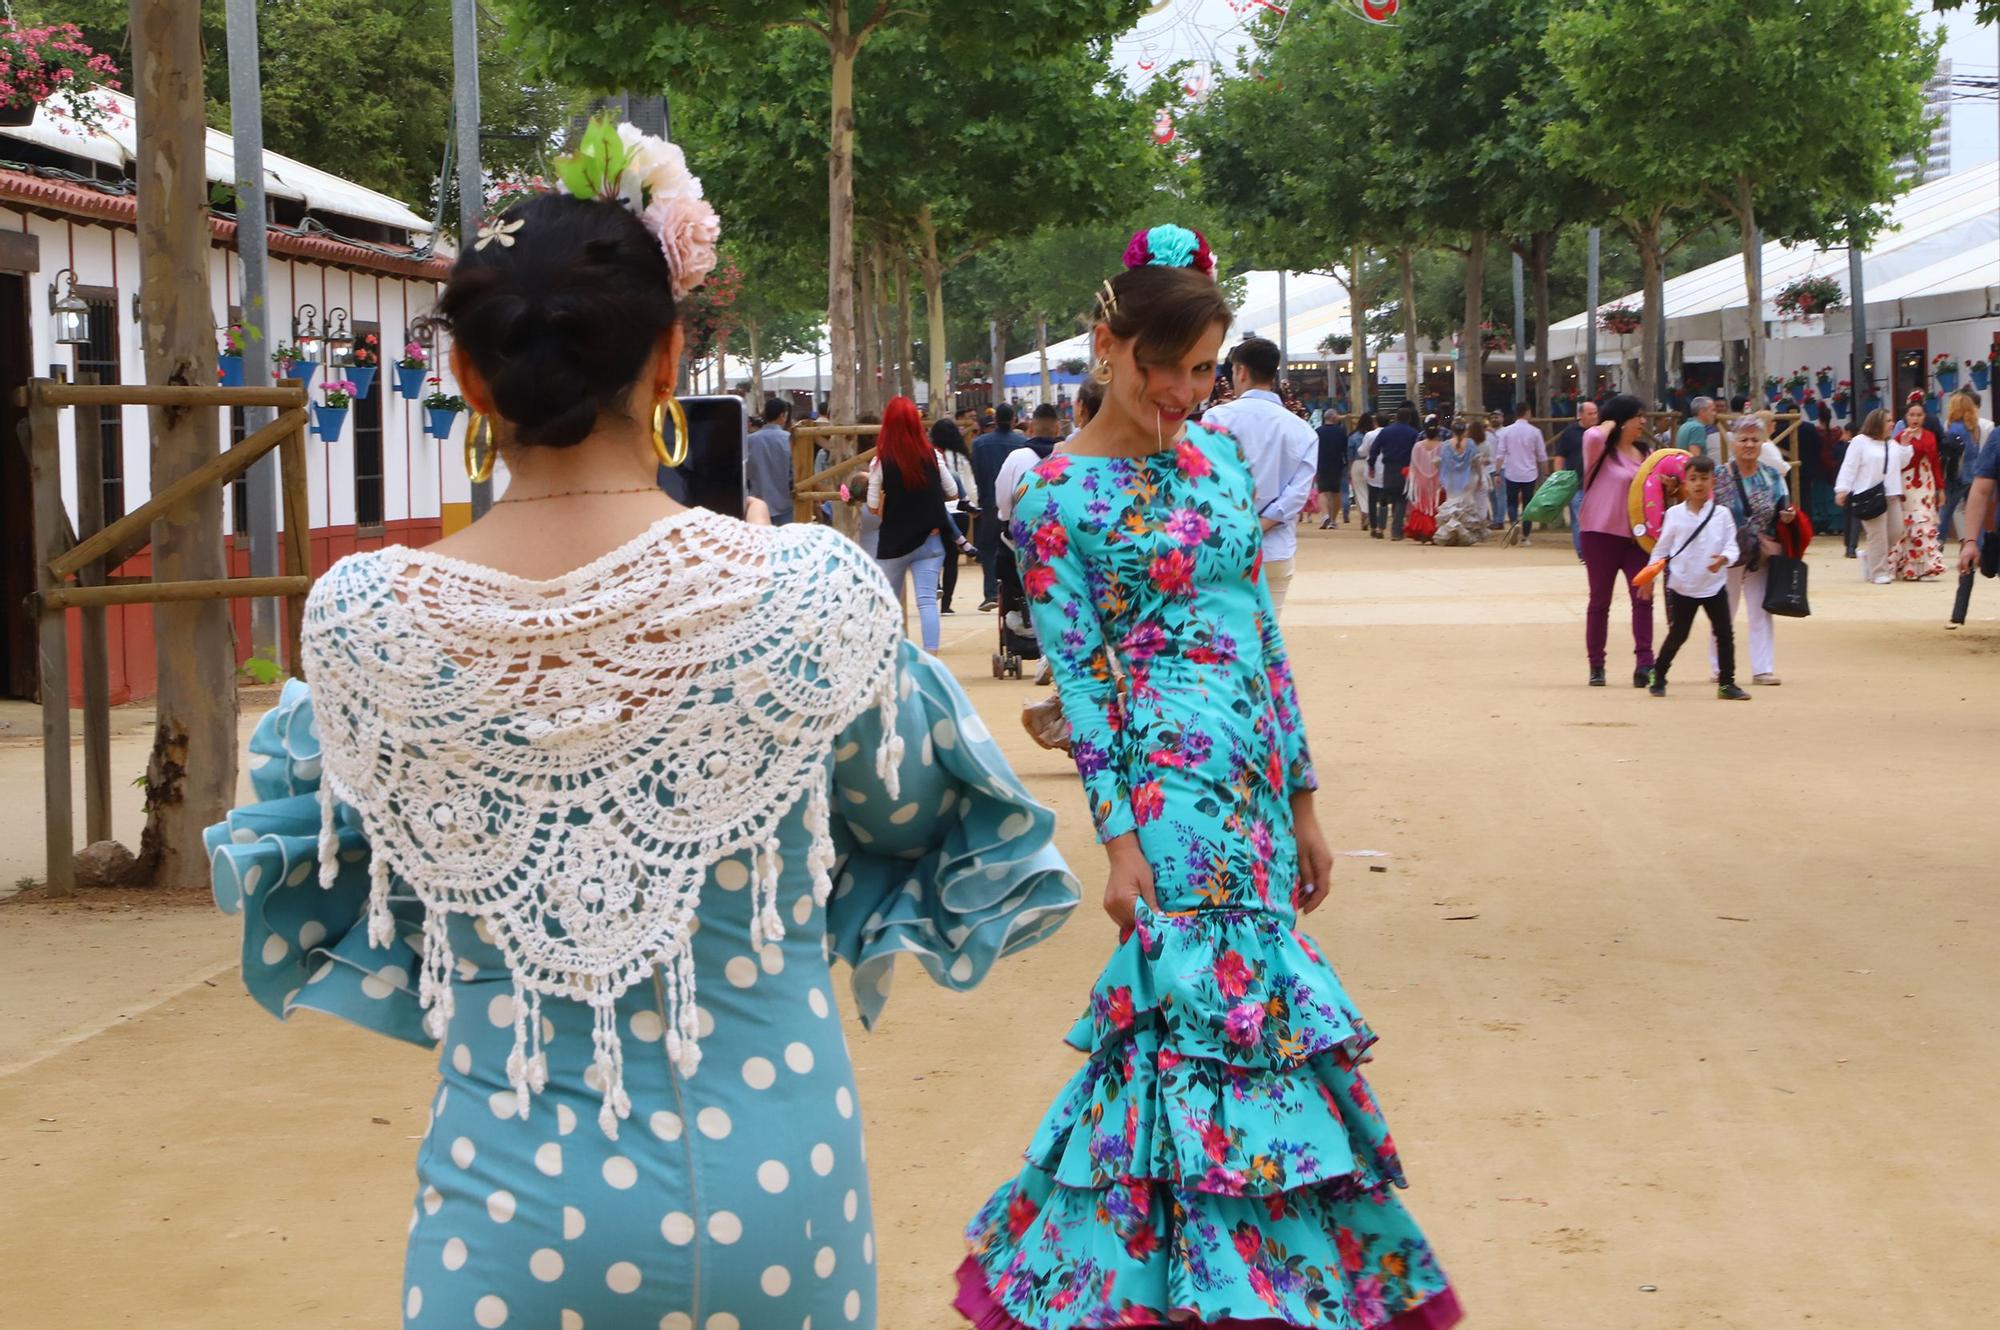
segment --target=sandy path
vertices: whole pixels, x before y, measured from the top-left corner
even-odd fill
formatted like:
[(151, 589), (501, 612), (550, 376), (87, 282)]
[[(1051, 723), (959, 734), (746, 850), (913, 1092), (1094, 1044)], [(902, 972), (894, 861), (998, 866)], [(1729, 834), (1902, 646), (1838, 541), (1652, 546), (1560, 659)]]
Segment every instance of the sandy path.
[[(1410, 1195), (1481, 1328), (1956, 1330), (1984, 1324), (2000, 1295), (2000, 1154), (1990, 1142), (2000, 1037), (1991, 1018), (2000, 946), (1992, 925), (1994, 670), (2000, 667), (2000, 590), (1984, 583), (1971, 629), (1941, 632), (1948, 587), (1863, 588), (1829, 546), (1815, 567), (1817, 619), (1779, 629), (1784, 688), (1726, 707), (1688, 685), (1669, 701), (1581, 686), (1581, 575), (1565, 546), (1453, 552), (1371, 542), (1310, 532), (1287, 621), (1337, 844), (1391, 852), (1381, 875), (1354, 859), (1314, 929), (1383, 1039), (1373, 1071), (1414, 1182)], [(33, 1056), (95, 1021), (108, 1027), (0, 1079), (0, 1225), (10, 1248), (0, 1279), (0, 1324), (11, 1330), (130, 1326), (218, 1329), (391, 1324), (429, 1070), (424, 1056), (321, 1020), (270, 1022), (224, 974), (121, 1021), (229, 945), (228, 927), (200, 914), (53, 918), (0, 907), (0, 1011), (30, 1013), (5, 1049)], [(885, 1318), (891, 1330), (941, 1328), (959, 1225), (1004, 1175), (1075, 1058), (1058, 1045), (1112, 939), (1102, 916), (1082, 911), (1071, 927), (964, 998), (933, 989), (907, 968), (881, 1030), (851, 1033), (870, 1133)], [(1088, 879), (1097, 865), (1066, 766), (1020, 740), (1011, 716), (1026, 688), (985, 678), (986, 620), (959, 616), (946, 652), (1033, 785), (1063, 813), (1063, 845)], [(0, 809), (11, 836), (34, 834), (37, 809)]]

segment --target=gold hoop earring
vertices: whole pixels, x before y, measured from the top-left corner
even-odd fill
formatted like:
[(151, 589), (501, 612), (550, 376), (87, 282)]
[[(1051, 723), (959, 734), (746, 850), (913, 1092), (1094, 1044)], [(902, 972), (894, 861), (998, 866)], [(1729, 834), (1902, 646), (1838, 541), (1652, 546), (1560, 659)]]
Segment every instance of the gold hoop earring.
[[(488, 416), (473, 411), (469, 417), (464, 444), (465, 469), (469, 479), (477, 485), (491, 480), (497, 453)], [(483, 425), (486, 431), (485, 447), (481, 449), (478, 439)]]
[(1107, 385), (1113, 380), (1113, 370), (1108, 358), (1101, 358), (1091, 367), (1090, 376), (1093, 381), (1101, 385)]
[[(678, 468), (686, 462), (689, 449), (689, 429), (684, 411), (676, 396), (668, 396), (657, 403), (652, 422), (652, 444), (660, 464), (670, 469)], [(663, 418), (671, 418), (674, 428), (674, 444), (670, 450), (663, 431)]]

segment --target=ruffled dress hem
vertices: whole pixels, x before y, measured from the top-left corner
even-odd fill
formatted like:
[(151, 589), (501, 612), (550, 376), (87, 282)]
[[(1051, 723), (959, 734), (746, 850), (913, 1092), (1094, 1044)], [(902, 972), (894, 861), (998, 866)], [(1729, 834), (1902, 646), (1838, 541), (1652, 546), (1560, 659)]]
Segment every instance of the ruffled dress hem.
[[(977, 1330), (1034, 1330), (1011, 1315), (993, 1296), (978, 1258), (969, 1255), (957, 1270), (959, 1289), (952, 1306)], [(1453, 1290), (1448, 1286), (1415, 1307), (1402, 1311), (1366, 1330), (1449, 1330), (1462, 1322), (1464, 1313)], [(1212, 1321), (1193, 1320), (1191, 1311), (1185, 1317), (1158, 1321), (1125, 1321), (1118, 1324), (1143, 1330), (1299, 1330), (1292, 1322), (1268, 1318), (1249, 1320), (1231, 1318)]]

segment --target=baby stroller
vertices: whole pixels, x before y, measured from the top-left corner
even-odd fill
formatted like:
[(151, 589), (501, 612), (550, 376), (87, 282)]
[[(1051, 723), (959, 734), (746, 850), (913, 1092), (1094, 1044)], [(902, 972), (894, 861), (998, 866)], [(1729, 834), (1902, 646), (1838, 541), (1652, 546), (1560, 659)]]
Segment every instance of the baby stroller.
[(1008, 533), (1003, 530), (996, 572), (999, 591), (997, 600), (998, 648), (992, 656), (993, 678), (1022, 678), (1023, 660), (1041, 660), (1043, 654), (1027, 610), (1027, 601), (1020, 576), (1014, 547)]

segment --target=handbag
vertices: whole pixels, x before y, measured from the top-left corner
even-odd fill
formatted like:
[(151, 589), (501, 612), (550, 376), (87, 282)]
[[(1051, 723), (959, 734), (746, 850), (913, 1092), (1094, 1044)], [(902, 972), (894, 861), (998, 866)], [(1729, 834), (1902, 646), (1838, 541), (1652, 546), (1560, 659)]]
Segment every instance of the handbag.
[(1762, 606), (1766, 612), (1775, 616), (1794, 618), (1810, 617), (1811, 612), (1808, 599), (1808, 566), (1804, 560), (1786, 555), (1776, 555), (1769, 558)]
[(1886, 481), (1889, 467), (1892, 463), (1889, 442), (1886, 438), (1883, 442), (1885, 457), (1885, 472), (1883, 481), (1867, 489), (1853, 493), (1849, 496), (1848, 510), (1851, 515), (1865, 522), (1884, 515), (1887, 509)]

